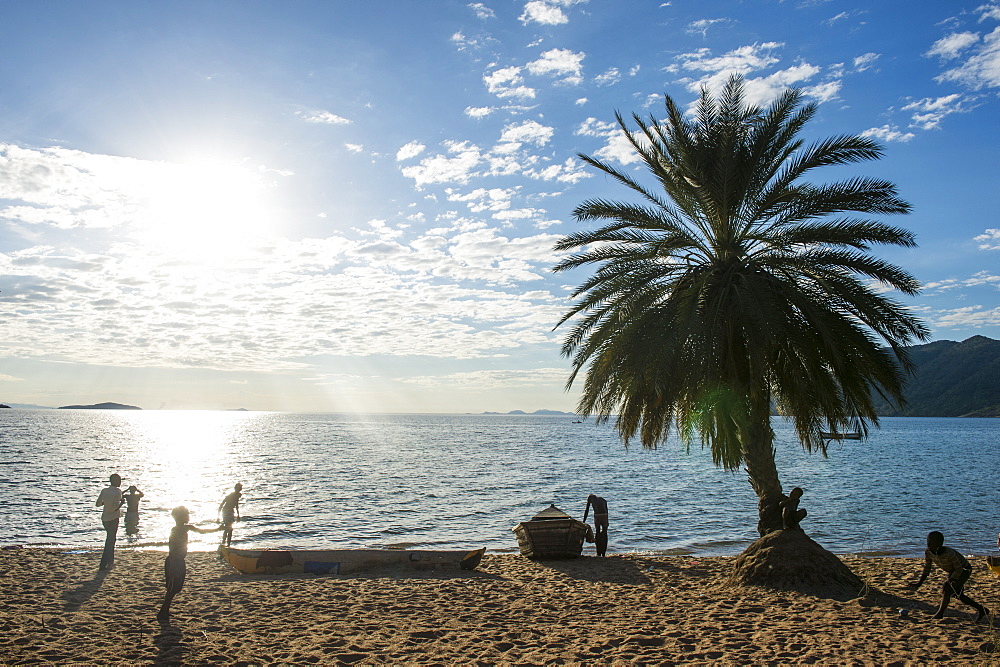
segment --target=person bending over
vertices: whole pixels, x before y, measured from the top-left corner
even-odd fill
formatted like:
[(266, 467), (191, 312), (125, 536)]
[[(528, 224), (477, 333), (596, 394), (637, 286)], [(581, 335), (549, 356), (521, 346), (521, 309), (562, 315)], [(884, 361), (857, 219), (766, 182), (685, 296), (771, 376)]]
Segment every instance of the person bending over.
[(165, 560), (165, 579), (166, 591), (164, 600), (157, 615), (157, 619), (162, 620), (168, 619), (170, 614), (169, 608), (173, 598), (182, 590), (186, 575), (186, 559), (188, 543), (188, 533), (193, 530), (198, 533), (207, 533), (219, 531), (224, 526), (208, 529), (199, 528), (189, 523), (189, 511), (181, 505), (170, 512), (176, 523), (171, 530), (168, 543), (168, 554)]
[(942, 618), (952, 596), (957, 597), (963, 603), (976, 609), (978, 613), (976, 621), (980, 621), (989, 613), (986, 608), (969, 597), (964, 592), (964, 588), (973, 571), (967, 559), (954, 549), (944, 546), (944, 537), (942, 533), (937, 531), (933, 531), (927, 535), (927, 546), (923, 570), (917, 582), (911, 583), (910, 587), (914, 590), (918, 589), (923, 583), (932, 569), (932, 565), (936, 565), (949, 575), (942, 588), (942, 599), (939, 607), (933, 618), (938, 619)]
[(590, 508), (593, 507), (594, 511), (594, 517), (595, 533), (594, 537), (596, 552), (599, 557), (604, 557), (606, 554), (608, 538), (607, 532), (609, 523), (608, 505), (605, 499), (590, 493), (588, 497), (583, 521), (586, 522)]

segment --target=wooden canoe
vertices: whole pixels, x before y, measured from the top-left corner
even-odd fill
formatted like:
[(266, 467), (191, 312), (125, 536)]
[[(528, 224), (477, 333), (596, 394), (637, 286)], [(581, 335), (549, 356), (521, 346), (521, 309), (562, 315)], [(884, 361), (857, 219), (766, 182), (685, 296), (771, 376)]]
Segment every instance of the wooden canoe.
[(220, 546), (219, 555), (230, 565), (243, 574), (287, 574), (291, 573), (344, 574), (360, 571), (386, 568), (474, 570), (478, 566), (486, 549), (446, 551), (387, 549), (303, 550), (266, 550), (244, 549)]
[(861, 440), (863, 435), (859, 432), (849, 432), (841, 433), (820, 431), (819, 434), (822, 440)]
[(552, 505), (529, 520), (520, 523), (512, 529), (518, 540), (520, 553), (528, 558), (539, 559), (574, 558), (581, 555), (584, 541), (590, 529), (587, 524), (572, 518), (561, 510)]

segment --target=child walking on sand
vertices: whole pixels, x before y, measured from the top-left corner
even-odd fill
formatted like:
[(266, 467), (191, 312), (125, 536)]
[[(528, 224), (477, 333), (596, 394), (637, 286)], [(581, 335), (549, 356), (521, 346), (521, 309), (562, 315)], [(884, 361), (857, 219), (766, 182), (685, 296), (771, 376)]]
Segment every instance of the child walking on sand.
[(204, 533), (215, 532), (222, 529), (222, 525), (215, 528), (207, 529), (199, 528), (189, 523), (189, 512), (185, 507), (181, 506), (174, 509), (171, 513), (175, 521), (175, 525), (171, 530), (169, 538), (168, 556), (165, 561), (165, 572), (166, 594), (162, 605), (157, 615), (157, 619), (162, 620), (168, 619), (170, 614), (169, 607), (176, 594), (182, 589), (186, 575), (186, 559), (188, 543), (188, 533), (193, 530), (198, 533)]

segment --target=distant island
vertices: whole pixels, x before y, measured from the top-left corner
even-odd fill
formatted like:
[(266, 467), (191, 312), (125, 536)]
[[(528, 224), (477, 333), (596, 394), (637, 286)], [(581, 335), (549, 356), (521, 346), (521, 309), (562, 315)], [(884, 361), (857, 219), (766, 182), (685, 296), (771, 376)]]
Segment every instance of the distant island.
[(92, 405), (78, 405), (62, 406), (57, 409), (86, 409), (109, 410), (141, 410), (142, 408), (135, 406), (126, 405), (112, 402), (106, 402)]
[(5, 408), (10, 409), (11, 407), (11, 406), (3, 404), (0, 404), (0, 409), (4, 409)]
[(506, 413), (492, 412), (487, 411), (487, 412), (480, 413), (484, 415), (538, 415), (547, 416), (558, 415), (575, 416), (576, 413), (541, 409), (530, 413), (520, 410), (514, 410)]

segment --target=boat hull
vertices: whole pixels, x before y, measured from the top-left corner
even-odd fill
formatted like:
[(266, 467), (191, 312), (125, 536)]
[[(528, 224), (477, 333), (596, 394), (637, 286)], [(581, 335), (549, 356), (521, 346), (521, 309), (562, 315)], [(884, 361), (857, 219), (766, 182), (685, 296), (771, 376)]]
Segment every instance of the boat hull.
[(346, 574), (360, 571), (391, 568), (403, 568), (417, 570), (473, 570), (478, 566), (486, 549), (446, 551), (373, 549), (351, 550), (265, 550), (243, 549), (219, 546), (219, 555), (230, 565), (243, 574), (281, 574), (302, 573), (325, 574)]

